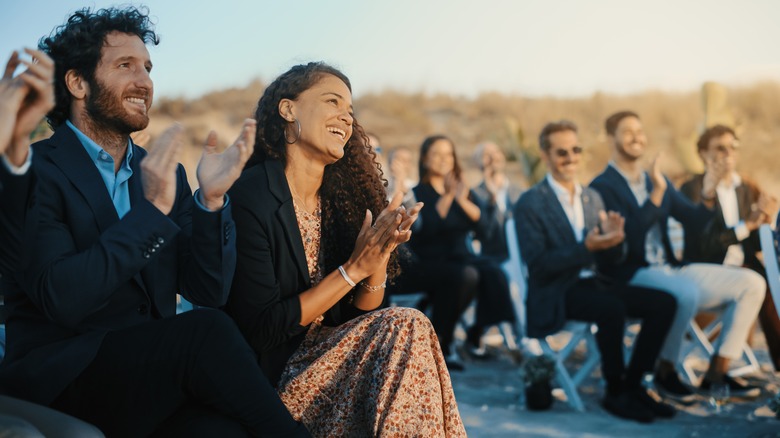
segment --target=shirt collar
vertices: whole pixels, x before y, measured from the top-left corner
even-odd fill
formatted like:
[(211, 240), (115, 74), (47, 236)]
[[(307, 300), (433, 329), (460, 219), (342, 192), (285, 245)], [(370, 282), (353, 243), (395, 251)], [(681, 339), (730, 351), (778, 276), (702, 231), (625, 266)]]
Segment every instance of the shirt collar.
[(645, 173), (644, 170), (640, 175), (640, 180), (638, 181), (632, 181), (627, 174), (624, 173), (616, 164), (613, 160), (609, 160), (608, 165), (610, 166), (620, 174), (626, 181), (630, 186), (633, 185), (643, 183), (644, 181), (643, 177)]
[[(571, 200), (570, 191), (564, 187), (554, 179), (549, 172), (546, 176), (548, 183), (551, 187), (556, 195), (556, 196), (560, 198), (565, 196), (565, 199)], [(575, 183), (575, 189), (574, 196), (579, 197), (582, 193), (582, 187), (579, 183)]]
[[(66, 125), (72, 129), (92, 160), (97, 164), (100, 152), (108, 153), (104, 149), (93, 140), (77, 128), (68, 120), (66, 120)], [(128, 145), (125, 158), (121, 167), (129, 169), (131, 160), (133, 155), (133, 150), (131, 141), (128, 138)]]
[(717, 184), (717, 189), (724, 190), (733, 190), (742, 184), (742, 180), (740, 175), (736, 172), (733, 172), (731, 182), (727, 183), (722, 180)]

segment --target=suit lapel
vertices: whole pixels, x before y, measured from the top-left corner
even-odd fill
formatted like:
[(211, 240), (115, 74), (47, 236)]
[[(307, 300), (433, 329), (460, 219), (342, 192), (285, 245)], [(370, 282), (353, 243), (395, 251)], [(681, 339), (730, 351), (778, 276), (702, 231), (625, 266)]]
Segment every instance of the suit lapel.
[(99, 230), (101, 233), (119, 220), (116, 210), (98, 170), (74, 132), (68, 126), (63, 126), (54, 133), (51, 144), (56, 145), (49, 155), (53, 162), (73, 184), (81, 194), (93, 213)]
[(747, 220), (751, 212), (751, 205), (750, 192), (747, 186), (743, 183), (735, 188), (737, 198), (738, 206), (738, 211), (740, 220)]
[(584, 236), (586, 236), (589, 231), (590, 230), (599, 225), (599, 221), (598, 212), (594, 207), (593, 200), (589, 191), (585, 188), (583, 188), (581, 199), (583, 207), (584, 224), (585, 224)]
[(295, 263), (299, 273), (304, 279), (306, 284), (310, 284), (311, 280), (309, 276), (308, 267), (307, 263), (301, 235), (298, 225), (291, 194), (284, 172), (281, 162), (274, 160), (267, 160), (262, 164), (265, 165), (268, 178), (269, 189), (280, 204), (276, 212), (276, 216), (282, 227), (289, 248), (294, 257)]
[(540, 187), (544, 203), (542, 211), (546, 211), (549, 216), (548, 226), (555, 228), (554, 236), (559, 236), (566, 243), (576, 243), (576, 238), (567, 216), (557, 197), (552, 189), (546, 179), (545, 179)]

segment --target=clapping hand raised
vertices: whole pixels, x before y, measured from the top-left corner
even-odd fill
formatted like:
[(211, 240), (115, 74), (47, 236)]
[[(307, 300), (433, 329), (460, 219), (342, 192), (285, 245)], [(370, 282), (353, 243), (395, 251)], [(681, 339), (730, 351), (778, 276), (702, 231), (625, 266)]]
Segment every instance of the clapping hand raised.
[(625, 238), (624, 228), (625, 220), (619, 213), (611, 211), (607, 213), (603, 211), (599, 211), (600, 227), (595, 227), (589, 231), (585, 239), (585, 246), (590, 252), (599, 251), (611, 248), (621, 243)]
[(391, 253), (398, 245), (407, 241), (411, 238), (411, 226), (417, 218), (423, 203), (418, 203), (411, 209), (407, 211), (401, 204), (403, 193), (397, 193), (388, 205), (378, 216), (372, 226), (373, 215), (370, 210), (366, 210), (366, 215), (356, 241), (354, 250), (346, 265), (354, 266), (354, 271), (360, 280), (386, 267)]
[(224, 196), (227, 191), (238, 178), (244, 166), (254, 151), (256, 124), (255, 119), (245, 119), (239, 136), (231, 146), (221, 153), (217, 152), (217, 136), (214, 130), (210, 133), (205, 144), (203, 154), (197, 168), (197, 177), (200, 187), (201, 200), (206, 208), (213, 211), (220, 209), (224, 203)]

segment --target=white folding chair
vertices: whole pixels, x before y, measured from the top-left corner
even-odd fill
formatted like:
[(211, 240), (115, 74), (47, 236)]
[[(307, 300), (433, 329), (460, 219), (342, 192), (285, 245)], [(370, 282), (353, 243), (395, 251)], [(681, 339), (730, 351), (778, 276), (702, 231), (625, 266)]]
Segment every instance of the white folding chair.
[[(684, 348), (682, 357), (684, 358), (679, 365), (688, 381), (692, 384), (696, 385), (699, 380), (696, 375), (692, 362), (694, 358), (690, 355), (698, 349), (702, 350), (707, 358), (711, 357), (714, 352), (714, 348), (710, 341), (711, 336), (721, 328), (722, 319), (720, 315), (706, 327), (702, 328), (697, 324), (695, 320), (691, 321), (688, 328), (688, 334), (691, 338)], [(733, 368), (729, 369), (728, 374), (734, 377), (749, 374), (760, 370), (760, 365), (758, 360), (749, 345), (745, 343), (742, 350), (741, 365)]]
[(768, 224), (760, 225), (759, 232), (760, 243), (770, 292), (779, 316), (780, 316), (780, 269), (778, 265), (777, 244), (777, 240), (773, 231)]
[[(583, 322), (569, 321), (560, 332), (538, 339), (523, 337), (523, 343), (526, 350), (538, 354), (546, 354), (555, 360), (556, 375), (555, 379), (558, 386), (563, 392), (569, 405), (577, 411), (585, 411), (584, 404), (579, 394), (578, 388), (600, 363), (600, 356), (594, 335), (597, 329), (595, 324)], [(525, 300), (527, 293), (527, 269), (522, 260), (518, 242), (514, 220), (510, 218), (506, 224), (506, 234), (509, 253), (509, 260), (502, 265), (510, 280), (513, 301), (515, 305), (517, 331), (521, 336), (525, 336), (526, 312)], [(581, 343), (585, 343), (586, 353), (585, 359), (578, 369), (574, 370), (567, 368), (566, 362), (576, 350)]]

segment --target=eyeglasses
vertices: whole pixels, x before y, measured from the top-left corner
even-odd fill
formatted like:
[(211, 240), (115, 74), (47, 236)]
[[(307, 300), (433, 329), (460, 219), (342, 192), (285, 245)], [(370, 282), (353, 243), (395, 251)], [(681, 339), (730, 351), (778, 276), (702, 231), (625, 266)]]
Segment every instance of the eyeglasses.
[(554, 150), (554, 152), (557, 157), (564, 158), (570, 155), (570, 154), (574, 155), (578, 155), (582, 154), (583, 150), (584, 149), (580, 146), (574, 146), (571, 150), (563, 149), (558, 149)]

